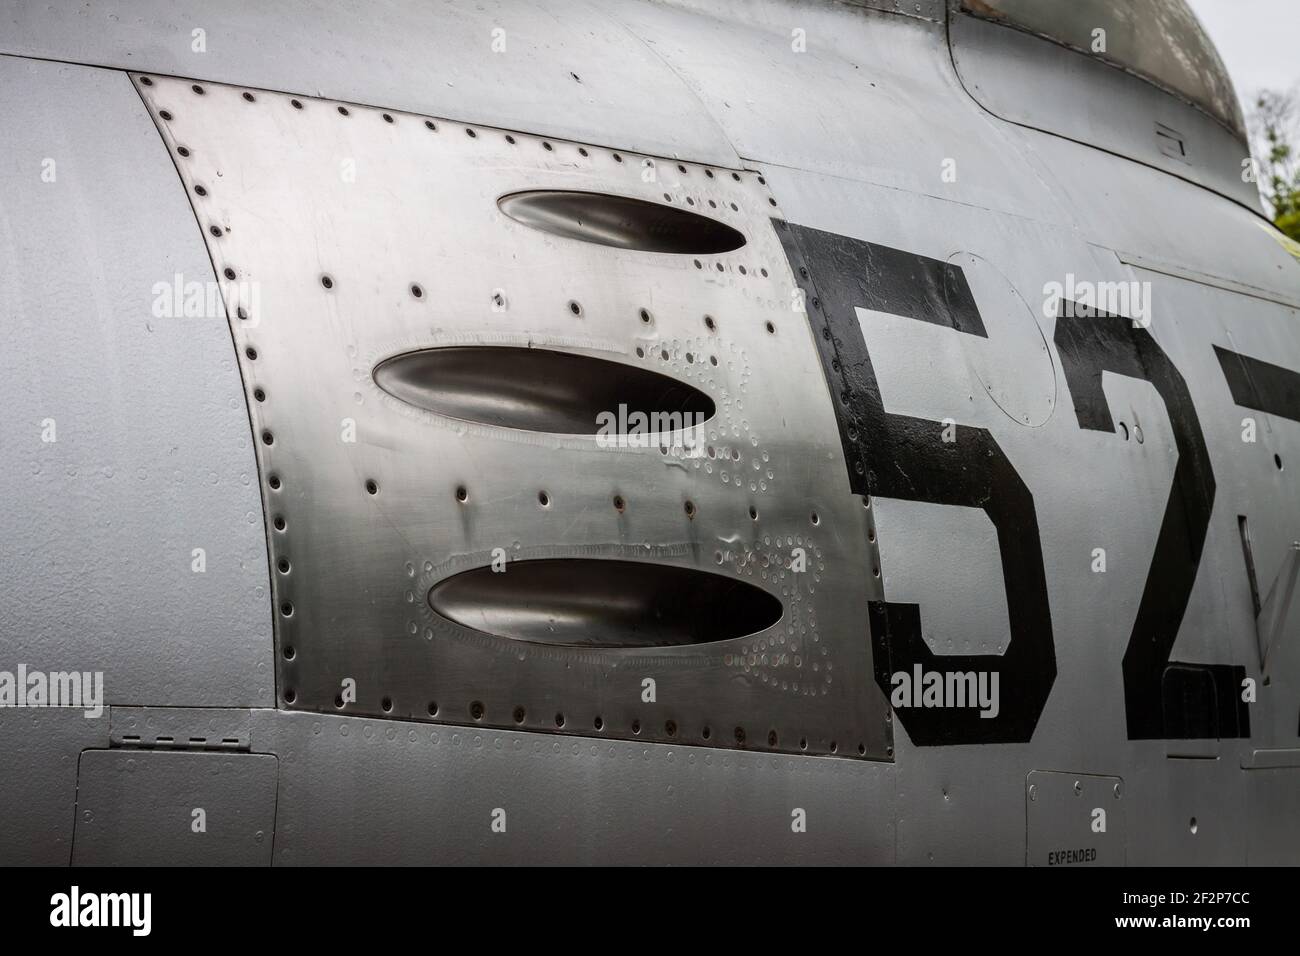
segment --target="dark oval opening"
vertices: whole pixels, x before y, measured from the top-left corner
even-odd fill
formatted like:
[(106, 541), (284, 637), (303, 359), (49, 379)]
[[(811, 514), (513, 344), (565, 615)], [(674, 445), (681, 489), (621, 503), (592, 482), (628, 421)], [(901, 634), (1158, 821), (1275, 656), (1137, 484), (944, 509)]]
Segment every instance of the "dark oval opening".
[(498, 206), (505, 215), (527, 226), (555, 235), (620, 248), (659, 253), (704, 255), (725, 253), (743, 247), (746, 241), (741, 232), (717, 220), (670, 206), (622, 196), (580, 191), (538, 190), (509, 194), (498, 199)]
[(674, 566), (617, 560), (583, 559), (542, 559), (511, 563), (507, 573), (494, 573), (490, 566), (471, 569), (438, 582), (428, 593), (429, 606), (440, 616), (468, 628), (507, 639), (551, 645), (614, 648), (634, 648), (703, 645), (755, 634), (782, 620), (783, 605), (774, 595), (752, 584), (715, 573)]
[(713, 417), (717, 406), (707, 394), (675, 379), (647, 369), (588, 356), (538, 349), (498, 346), (442, 347), (407, 353), (382, 361), (373, 372), (376, 383), (387, 393), (416, 407), (465, 421), (532, 431), (566, 434), (656, 434), (695, 427)]

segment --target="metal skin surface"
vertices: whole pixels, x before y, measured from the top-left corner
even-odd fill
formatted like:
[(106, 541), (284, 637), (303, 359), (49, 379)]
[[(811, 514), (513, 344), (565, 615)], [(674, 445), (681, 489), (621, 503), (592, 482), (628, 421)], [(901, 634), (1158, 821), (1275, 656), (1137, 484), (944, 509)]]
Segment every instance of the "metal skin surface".
[[(969, 17), (955, 18), (951, 35), (954, 65), (967, 92), (991, 112), (1014, 123), (1043, 130), (1128, 157), (1205, 186), (1253, 209), (1258, 209), (1258, 188), (1241, 174), (1250, 157), (1248, 144), (1210, 115), (1192, 107), (1138, 77), (1112, 67), (1086, 54), (1070, 53), (1032, 35)], [(1024, 83), (1030, 75), (1041, 85), (1038, 96), (1024, 97)]]
[[(65, 865), (70, 859), (79, 752), (108, 745), (109, 708), (118, 705), (249, 707), (274, 704), (274, 666), (265, 543), (252, 439), (223, 307), (194, 219), (152, 125), (124, 73), (0, 56), (0, 110), (6, 126), (0, 169), (0, 314), (7, 346), (0, 350), (0, 385), (8, 411), (0, 422), (3, 557), (0, 561), (0, 669), (102, 673), (103, 713), (0, 706), (0, 862)], [(172, 293), (177, 275), (211, 293), (217, 309), (186, 312)]]
[(1033, 0), (962, 0), (962, 12), (1017, 28), (1091, 56), (1096, 54), (1105, 64), (1140, 77), (1205, 111), (1244, 142), (1247, 137), (1244, 118), (1227, 70), (1202, 25), (1187, 4), (1153, 0), (1081, 0), (1069, 5), (1037, 3)]
[[(293, 707), (670, 741), (756, 743), (781, 751), (885, 757), (890, 743), (882, 702), (867, 688), (868, 652), (863, 626), (869, 582), (864, 507), (843, 488), (845, 470), (809, 327), (790, 306), (793, 280), (767, 217), (777, 209), (760, 177), (358, 106), (143, 75), (138, 86), (180, 168), (225, 288), (264, 474), (277, 617), (280, 699)], [(708, 394), (716, 412), (696, 429), (597, 436), (474, 423), (395, 399), (376, 383), (376, 367), (416, 349), (494, 347), (586, 355), (667, 375)], [(458, 572), (491, 567), (502, 601), (515, 601), (511, 565), (549, 559), (587, 559), (556, 606), (586, 604), (587, 627), (621, 615), (599, 581), (599, 560), (640, 564), (646, 590), (671, 603), (656, 579), (660, 563), (738, 579), (768, 591), (784, 607), (775, 624), (722, 643), (656, 640), (657, 647), (558, 649), (547, 642), (522, 642), (433, 613), (431, 592)], [(517, 222), (497, 208), (500, 196), (556, 188), (627, 196), (709, 215), (745, 234), (744, 246), (721, 254), (698, 250), (687, 233), (680, 253), (630, 250), (559, 236)], [(640, 395), (613, 396), (594, 375), (590, 380), (615, 414)], [(664, 613), (646, 605), (648, 628)]]
[[(78, 777), (78, 813), (72, 865), (77, 866), (137, 865), (142, 866), (269, 866), (276, 813), (276, 757), (263, 754), (231, 754), (120, 749), (84, 751), (81, 756)], [(204, 826), (198, 839), (192, 824), (200, 818)], [(175, 825), (189, 819), (190, 827)]]
[[(130, 862), (151, 839), (151, 859), (306, 864), (569, 863), (987, 863), (1027, 865), (1300, 863), (1300, 609), (1281, 616), (1263, 661), (1254, 618), (1300, 536), (1299, 267), (1231, 177), (1232, 147), (1200, 141), (1197, 109), (1072, 50), (927, 3), (619, 2), (388, 8), (371, 17), (310, 6), (87, 4), (2, 11), (1, 94), (78, 132), (64, 146), (32, 133), (0, 176), (0, 290), (21, 331), (0, 387), (23, 411), (3, 479), (21, 494), (8, 539), (36, 543), (51, 519), (96, 543), (99, 513), (23, 462), (39, 454), (43, 389), (85, 394), (55, 447), (152, 473), (159, 447), (210, 465), (215, 482), (180, 480), (148, 514), (118, 507), (120, 568), (161, 580), (167, 611), (106, 604), (93, 643), (62, 623), (84, 607), (75, 577), (105, 573), (103, 547), (77, 565), (7, 561), (0, 665), (107, 671), (104, 715), (1, 708), (0, 863)], [(684, 427), (655, 430), (645, 448), (575, 426), (622, 395), (648, 414), (713, 405), (694, 456)], [(148, 317), (153, 284), (179, 274), (218, 285), (220, 313), (196, 322), (185, 349)], [(930, 706), (891, 693), (912, 669), (999, 677), (998, 707)], [(62, 310), (115, 330), (94, 349), (68, 332), (52, 353), (38, 332), (41, 286), (63, 283)], [(762, 589), (781, 608), (771, 627), (733, 611), (720, 581)], [(744, 236), (740, 248), (691, 250), (722, 235), (661, 218), (669, 208), (719, 221)], [(1090, 282), (1136, 289), (1127, 311), (1072, 309)], [(138, 636), (164, 619), (187, 635), (185, 663)], [(202, 798), (221, 845), (191, 843), (187, 805)], [(1157, 149), (1156, 123), (1188, 135), (1190, 165)], [(531, 191), (587, 193), (517, 210), (502, 198)], [(488, 375), (492, 349), (509, 349), (507, 384)], [(39, 181), (43, 156), (62, 159), (57, 184)], [(157, 786), (112, 770), (135, 759)], [(209, 539), (207, 578), (189, 567)]]

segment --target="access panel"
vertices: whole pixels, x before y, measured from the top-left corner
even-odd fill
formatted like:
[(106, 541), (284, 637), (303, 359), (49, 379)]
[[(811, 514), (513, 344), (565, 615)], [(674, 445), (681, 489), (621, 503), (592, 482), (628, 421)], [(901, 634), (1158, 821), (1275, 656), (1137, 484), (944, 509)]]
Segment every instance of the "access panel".
[(770, 220), (780, 213), (761, 175), (338, 102), (155, 76), (134, 77), (174, 156), (222, 282), (253, 418), (271, 550), (281, 706), (327, 712), (855, 758), (893, 756), (885, 696), (873, 685), (866, 601), (880, 590), (869, 555), (869, 503), (850, 489), (830, 397), (798, 288)]
[(277, 757), (267, 754), (131, 749), (83, 751), (78, 770), (76, 819), (72, 860), (74, 865), (103, 866), (165, 866), (178, 865), (227, 866), (270, 865), (276, 812)]

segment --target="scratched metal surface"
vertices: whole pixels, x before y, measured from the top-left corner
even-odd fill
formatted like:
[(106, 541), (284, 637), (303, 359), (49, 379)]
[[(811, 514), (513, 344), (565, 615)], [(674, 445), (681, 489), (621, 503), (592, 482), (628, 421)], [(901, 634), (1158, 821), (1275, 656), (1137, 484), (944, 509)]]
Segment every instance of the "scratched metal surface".
[[(871, 685), (864, 603), (873, 586), (863, 502), (845, 489), (846, 471), (809, 326), (794, 308), (791, 275), (768, 218), (779, 211), (758, 174), (645, 157), (415, 115), (159, 77), (141, 77), (138, 86), (175, 156), (224, 284), (257, 433), (275, 576), (281, 700), (292, 707), (355, 713), (812, 754), (889, 757), (884, 699)], [(522, 347), (582, 355), (665, 374), (708, 395), (717, 409), (698, 448), (680, 449), (664, 434), (647, 447), (601, 447), (594, 436), (480, 424), (399, 401), (376, 384), (375, 367), (398, 354), (447, 347)], [(588, 607), (603, 585), (602, 560), (662, 564), (763, 589), (782, 603), (778, 621), (726, 640), (682, 641), (656, 648), (554, 645), (510, 639), (488, 625), (464, 627), (431, 610), (430, 592), (458, 573), (489, 567), (498, 551), (507, 561), (495, 587), (508, 601), (516, 562), (562, 559), (593, 561), (564, 584), (592, 630), (615, 625)], [(745, 246), (722, 254), (638, 251), (556, 236), (512, 220), (496, 207), (500, 197), (538, 188), (607, 193), (707, 216), (743, 232)], [(500, 372), (488, 362), (480, 390)], [(667, 608), (647, 608), (646, 627)]]
[[(1014, 378), (1023, 387), (1061, 364), (1056, 345), (1032, 365), (1023, 349), (1034, 339), (1032, 323), (1052, 342), (1053, 320), (1043, 315), (1043, 285), (1072, 272), (1098, 279), (1151, 281), (1154, 335), (1189, 382), (1219, 487), (1205, 548), (1174, 658), (1242, 665), (1259, 686), (1260, 702), (1251, 707), (1252, 740), (1273, 747), (1294, 746), (1299, 690), (1294, 661), (1279, 664), (1267, 687), (1262, 682), (1237, 523), (1239, 512), (1263, 517), (1261, 579), (1271, 581), (1296, 530), (1295, 480), (1273, 462), (1275, 452), (1288, 462), (1300, 437), (1300, 422), (1262, 420), (1259, 444), (1241, 442), (1242, 409), (1233, 406), (1211, 345), (1233, 342), (1248, 354), (1269, 354), (1293, 368), (1300, 358), (1289, 328), (1294, 312), (1275, 303), (1153, 273), (1131, 272), (1112, 252), (1082, 241), (1075, 231), (957, 207), (923, 196), (900, 196), (811, 174), (765, 170), (789, 219), (942, 259), (964, 250), (992, 260), (1032, 309), (1020, 313), (975, 287), (982, 314), (1003, 316), (985, 341), (940, 327), (859, 308), (857, 317), (877, 364), (885, 405), (894, 412), (989, 429), (1033, 493), (1044, 550), (1058, 675), (1031, 742), (933, 749), (914, 744), (905, 717), (896, 720), (900, 862), (1025, 861), (1024, 774), (1038, 769), (1120, 777), (1126, 786), (1127, 862), (1247, 862), (1248, 846), (1261, 856), (1259, 828), (1244, 815), (1250, 783), (1239, 762), (1253, 744), (1234, 740), (1149, 742), (1127, 740), (1119, 669), (1148, 571), (1177, 456), (1169, 414), (1150, 384), (1109, 374), (1103, 382), (1113, 416), (1128, 425), (1129, 435), (1079, 431), (1064, 378), (1058, 381), (1056, 411), (1033, 425), (1006, 413), (982, 380)], [(888, 600), (919, 603), (927, 640), (944, 641), (943, 652), (997, 652), (1008, 630), (997, 544), (982, 516), (946, 506), (875, 498), (881, 564)], [(1151, 171), (1106, 181), (1118, 204), (1175, 196), (1192, 187)], [(1225, 201), (1201, 206), (1201, 219), (1258, 248), (1260, 228)], [(1090, 573), (1092, 548), (1107, 548), (1109, 572)], [(994, 847), (979, 837), (978, 820), (1006, 837)], [(1167, 256), (1178, 248), (1171, 241), (1146, 247)], [(972, 357), (979, 354), (989, 363), (982, 377)], [(890, 217), (866, 218), (888, 203)], [(1217, 759), (1177, 759), (1184, 752)], [(1280, 800), (1272, 790), (1257, 801)]]

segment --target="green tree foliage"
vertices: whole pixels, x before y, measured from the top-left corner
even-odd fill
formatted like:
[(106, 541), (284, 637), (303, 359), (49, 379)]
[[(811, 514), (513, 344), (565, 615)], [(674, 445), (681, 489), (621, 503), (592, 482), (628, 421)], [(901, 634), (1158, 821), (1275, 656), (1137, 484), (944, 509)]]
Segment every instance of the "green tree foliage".
[(1293, 95), (1265, 90), (1258, 95), (1252, 117), (1252, 126), (1255, 136), (1260, 190), (1266, 206), (1279, 230), (1293, 239), (1300, 241), (1300, 151), (1295, 144), (1296, 101)]

